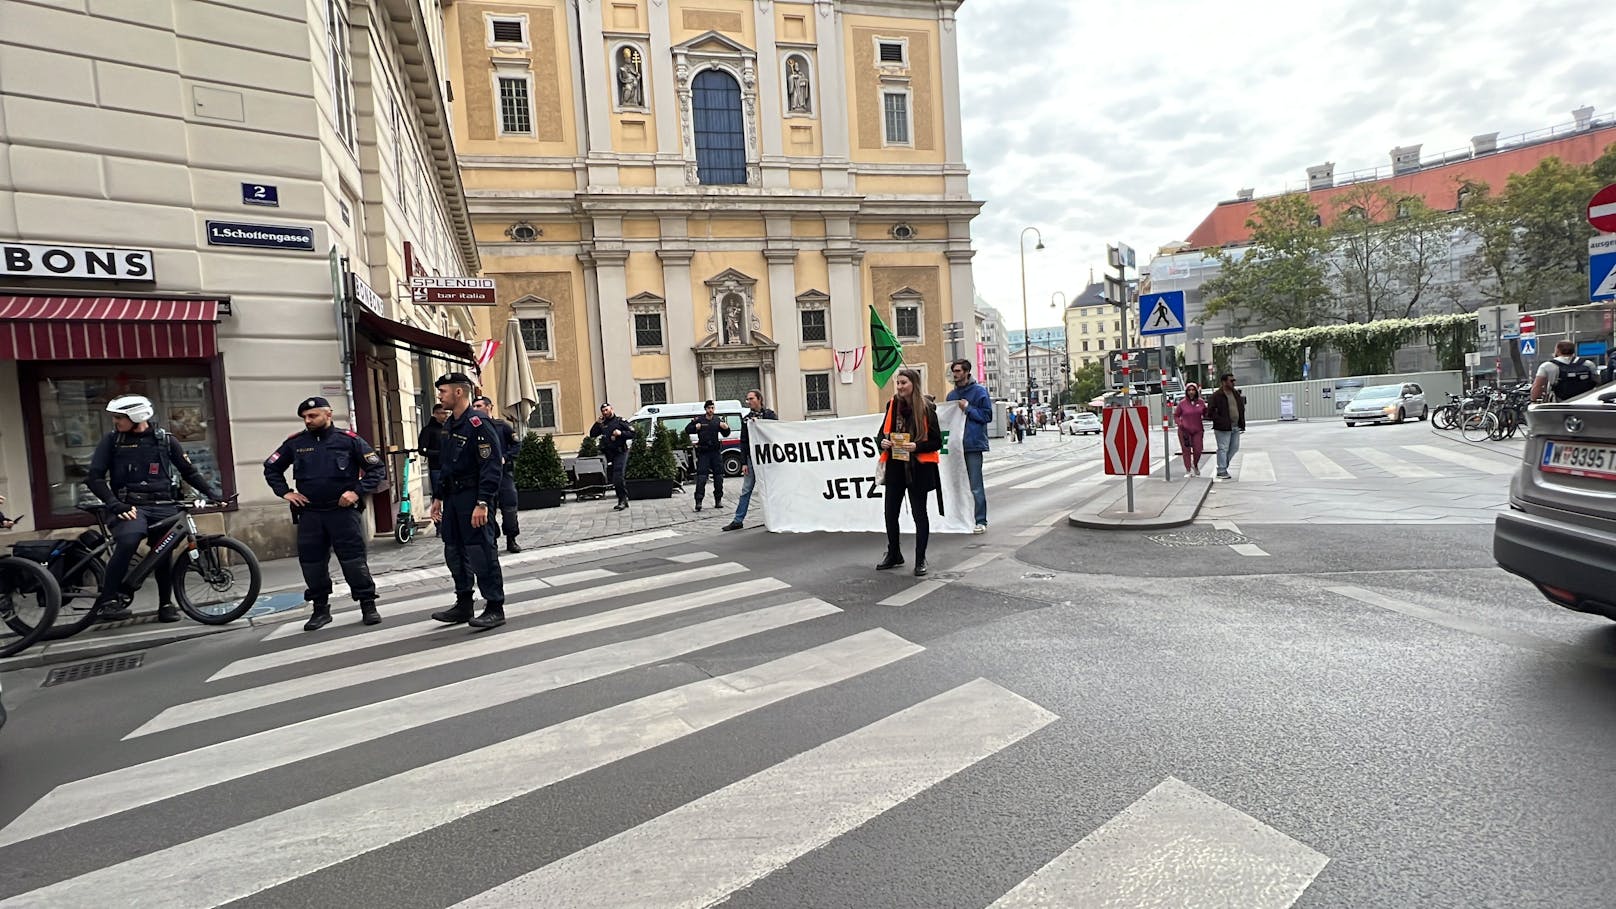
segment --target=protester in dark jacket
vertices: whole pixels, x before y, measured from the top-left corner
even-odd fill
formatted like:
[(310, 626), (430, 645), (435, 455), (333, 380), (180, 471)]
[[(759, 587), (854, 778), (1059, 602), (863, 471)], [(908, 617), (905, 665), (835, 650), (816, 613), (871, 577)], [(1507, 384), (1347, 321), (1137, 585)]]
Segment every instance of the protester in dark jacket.
[(629, 446), (636, 434), (630, 424), (616, 415), (611, 403), (600, 405), (600, 418), (591, 428), (589, 435), (600, 439), (601, 452), (610, 467), (610, 476), (616, 492), (618, 501), (613, 510), (624, 510), (629, 507), (625, 476)]
[(1219, 389), (1207, 396), (1206, 417), (1212, 422), (1214, 434), (1218, 443), (1217, 460), (1217, 478), (1225, 480), (1232, 479), (1228, 471), (1230, 463), (1239, 449), (1239, 436), (1246, 430), (1246, 398), (1235, 388), (1235, 377), (1231, 372), (1221, 375)]
[(982, 470), (983, 456), (990, 448), (987, 427), (993, 419), (994, 408), (991, 397), (986, 388), (973, 380), (971, 361), (962, 358), (951, 363), (951, 374), (955, 387), (949, 391), (946, 400), (957, 404), (966, 417), (963, 451), (968, 477), (974, 500), (975, 512), (975, 533), (984, 533), (987, 527), (987, 502)]
[[(930, 492), (940, 489), (940, 456), (942, 435), (935, 406), (927, 400), (920, 387), (921, 377), (917, 370), (905, 367), (896, 373), (893, 398), (889, 401), (879, 438), (880, 459), (884, 467), (884, 500), (887, 537), (887, 553), (876, 569), (884, 570), (903, 565), (899, 536), (899, 519), (903, 500), (907, 497), (916, 529), (916, 557), (914, 575), (921, 578), (927, 574), (926, 551), (929, 538), (929, 519), (927, 507)], [(894, 440), (894, 436), (900, 434), (909, 438)]]

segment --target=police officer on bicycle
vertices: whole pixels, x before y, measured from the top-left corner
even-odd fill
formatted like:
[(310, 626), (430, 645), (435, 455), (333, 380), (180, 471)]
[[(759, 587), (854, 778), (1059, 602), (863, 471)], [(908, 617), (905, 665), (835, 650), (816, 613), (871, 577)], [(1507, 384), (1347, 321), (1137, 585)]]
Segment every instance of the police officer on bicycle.
[(492, 400), (486, 396), (478, 396), (473, 403), (473, 407), (492, 424), (500, 441), (503, 454), (503, 473), (499, 498), (499, 521), (493, 523), (496, 542), (502, 529), (507, 541), (506, 552), (518, 553), (523, 550), (517, 539), (519, 533), (517, 492), (514, 480), (514, 465), (522, 443), (511, 424), (494, 416)]
[[(476, 628), (493, 628), (505, 623), (503, 580), (490, 516), (498, 500), (503, 470), (503, 459), (499, 440), (492, 425), (470, 407), (475, 385), (465, 373), (449, 373), (436, 380), (439, 402), (449, 407), (452, 414), (446, 423), (440, 456), (441, 473), (429, 514), (444, 542), (445, 559), (455, 584), (456, 601), (452, 608), (434, 613), (432, 619), (451, 624), (466, 622)], [(473, 618), (473, 580), (485, 598), (485, 611)]]
[[(288, 437), (263, 463), (264, 478), (274, 493), (291, 504), (297, 531), (298, 560), (307, 586), (305, 594), (314, 609), (303, 630), (314, 631), (331, 622), (329, 598), (333, 588), (329, 570), (329, 556), (334, 550), (353, 599), (359, 602), (364, 625), (373, 625), (382, 621), (376, 609), (376, 586), (369, 569), (362, 516), (363, 497), (374, 493), (386, 476), (385, 464), (371, 446), (353, 431), (335, 428), (328, 399), (317, 396), (301, 401), (298, 410), (306, 429)], [(290, 489), (283, 475), (292, 465), (297, 491)]]
[[(85, 483), (109, 508), (109, 528), (115, 543), (106, 565), (101, 592), (95, 605), (100, 620), (128, 619), (130, 612), (122, 585), (141, 539), (154, 537), (149, 528), (178, 513), (178, 488), (172, 474), (175, 469), (192, 489), (212, 501), (223, 500), (222, 492), (212, 487), (192, 463), (177, 439), (165, 430), (150, 423), (155, 411), (151, 400), (141, 395), (121, 395), (110, 400), (105, 409), (113, 418), (114, 431), (103, 437), (93, 454)], [(158, 621), (175, 622), (181, 619), (178, 609), (171, 604), (172, 582), (166, 569), (155, 572), (159, 596)]]

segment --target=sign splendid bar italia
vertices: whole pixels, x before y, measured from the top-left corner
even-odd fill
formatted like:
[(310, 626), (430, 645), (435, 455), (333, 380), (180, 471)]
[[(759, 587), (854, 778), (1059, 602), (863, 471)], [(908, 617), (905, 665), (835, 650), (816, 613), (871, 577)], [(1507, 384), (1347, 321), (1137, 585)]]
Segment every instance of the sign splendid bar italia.
[(106, 248), (12, 243), (0, 243), (0, 274), (9, 277), (24, 277), (113, 280), (155, 282), (155, 269), (152, 250), (146, 249)]
[(481, 305), (493, 306), (496, 302), (495, 281), (489, 278), (451, 277), (434, 276), (430, 277), (411, 277), (409, 283), (412, 301), (417, 304)]

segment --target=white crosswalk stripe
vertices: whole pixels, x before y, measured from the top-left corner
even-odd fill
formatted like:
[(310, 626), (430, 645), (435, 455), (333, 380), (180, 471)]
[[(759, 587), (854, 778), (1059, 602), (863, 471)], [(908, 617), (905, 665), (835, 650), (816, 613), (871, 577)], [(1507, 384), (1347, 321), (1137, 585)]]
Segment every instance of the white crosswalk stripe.
[(1097, 461), (1086, 463), (1050, 472), (1030, 481), (1018, 484), (1010, 488), (1018, 490), (1042, 488), (1082, 473), (1096, 470), (1103, 466), (1103, 462)]
[(1298, 459), (1306, 471), (1315, 478), (1329, 480), (1348, 480), (1356, 478), (1353, 474), (1342, 467), (1322, 451), (1311, 449), (1299, 449), (1293, 451), (1294, 456)]
[(1499, 476), (1511, 475), (1519, 469), (1519, 463), (1473, 455), (1436, 445), (1414, 445), (1405, 447), (1426, 456), (1490, 475)]
[(1382, 450), (1372, 448), (1354, 447), (1347, 450), (1352, 454), (1379, 469), (1399, 478), (1410, 479), (1434, 478), (1441, 475), (1436, 472), (1393, 456)]
[[(880, 715), (830, 727), (739, 778), (630, 819), (630, 824), (545, 860), (533, 859), (443, 900), (460, 906), (693, 907), (713, 905), (842, 837), (867, 835), (872, 821), (897, 810), (933, 810), (918, 796), (1012, 750), (1059, 718), (1047, 709), (983, 678), (936, 679), (923, 647), (883, 628), (850, 623), (858, 616), (728, 561), (688, 570), (671, 557), (663, 568), (602, 569), (515, 580), (539, 595), (510, 605), (511, 625), (485, 634), (422, 632), (419, 628), (349, 629), (339, 637), (283, 636), (270, 652), (233, 662), (214, 676), (208, 697), (169, 707), (128, 735), (134, 756), (114, 769), (59, 784), (0, 830), (0, 865), (11, 848), (97, 855), (107, 826), (137, 822), (178, 834), (143, 851), (123, 850), (77, 874), (0, 879), (0, 907), (212, 907), (334, 872), (347, 862), (417, 855), (421, 836), (559, 784), (590, 788), (596, 772), (654, 751), (701, 751), (703, 734), (726, 744), (743, 729), (774, 730), (801, 709), (821, 718), (853, 685), (901, 693), (889, 674), (924, 683)], [(1162, 880), (1178, 834), (1213, 843), (1239, 865), (1225, 875), (1198, 859), (1181, 863), (1185, 880), (1165, 894), (1189, 894), (1189, 904), (1286, 907), (1323, 867), (1324, 857), (1193, 789), (1163, 785), (1095, 833), (1073, 832), (1074, 846), (994, 905), (1021, 906), (1132, 905), (1103, 887), (1128, 870), (1118, 842), (1132, 842)], [(334, 767), (381, 744), (409, 756), (411, 737), (439, 746), (419, 761), (403, 761), (335, 787), (261, 808), (233, 791), (298, 765)], [(592, 695), (584, 713), (554, 717), (538, 706), (564, 689)], [(357, 686), (447, 667), (446, 678), (393, 691)], [(614, 676), (637, 673), (654, 687), (598, 703)], [(275, 679), (223, 694), (229, 680), (272, 670)], [(461, 747), (453, 735), (486, 717), (488, 734)], [(701, 655), (714, 647), (759, 654), (751, 661)], [(341, 705), (322, 712), (316, 696), (351, 689)], [(545, 645), (533, 659), (480, 660)], [(981, 553), (959, 565), (960, 572), (985, 565), (999, 553)], [(590, 611), (555, 621), (548, 613), (565, 606)], [(225, 815), (197, 819), (198, 798)], [(307, 698), (282, 719), (275, 706)], [(590, 634), (571, 649), (554, 644)], [(195, 733), (153, 735), (195, 725)]]
[[(1252, 451), (1237, 454), (1237, 463), (1231, 466), (1231, 472), (1243, 483), (1273, 483), (1277, 482), (1271, 455), (1267, 452)], [(1215, 462), (1204, 467), (1215, 467)]]

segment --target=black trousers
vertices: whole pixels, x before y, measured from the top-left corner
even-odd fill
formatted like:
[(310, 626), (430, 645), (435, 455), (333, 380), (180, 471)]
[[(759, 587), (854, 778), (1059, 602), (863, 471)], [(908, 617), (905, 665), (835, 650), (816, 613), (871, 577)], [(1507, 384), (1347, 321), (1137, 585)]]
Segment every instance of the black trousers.
[(474, 529), (471, 522), (478, 491), (469, 489), (450, 494), (441, 504), (439, 533), (443, 540), (445, 559), (454, 581), (457, 602), (471, 602), (475, 583), (489, 606), (502, 606), (505, 600), (502, 572), (498, 559), (496, 541), (492, 521)]
[(697, 452), (694, 457), (696, 481), (695, 503), (700, 504), (704, 499), (709, 474), (711, 474), (715, 507), (722, 501), (724, 472), (722, 451)]
[(930, 493), (912, 487), (889, 485), (883, 488), (885, 522), (888, 542), (888, 553), (901, 556), (900, 535), (900, 515), (903, 499), (907, 495), (916, 529), (915, 557), (917, 563), (924, 561), (929, 539), (929, 519), (927, 504)]
[(610, 475), (610, 480), (615, 489), (619, 501), (625, 503), (628, 499), (626, 481), (626, 467), (628, 459), (628, 450), (608, 456)]
[[(113, 517), (110, 529), (114, 543), (105, 568), (102, 589), (103, 599), (119, 593), (133, 561), (134, 556), (143, 538), (154, 546), (160, 536), (150, 530), (150, 526), (176, 514), (179, 510), (175, 505), (137, 505), (135, 519), (127, 521)], [(170, 605), (172, 601), (172, 579), (167, 566), (159, 566), (154, 573), (158, 585), (159, 605)]]
[(297, 550), (299, 563), (306, 585), (305, 598), (312, 602), (327, 602), (333, 588), (329, 567), (329, 556), (334, 552), (355, 601), (373, 600), (377, 597), (376, 586), (369, 569), (362, 516), (358, 508), (341, 507), (330, 509), (301, 509), (297, 525)]
[(517, 492), (512, 474), (506, 473), (502, 479), (498, 504), (499, 518), (495, 520), (494, 515), (490, 514), (490, 522), (493, 527), (493, 534), (496, 539), (502, 535), (515, 538), (519, 533), (519, 525), (517, 501)]

